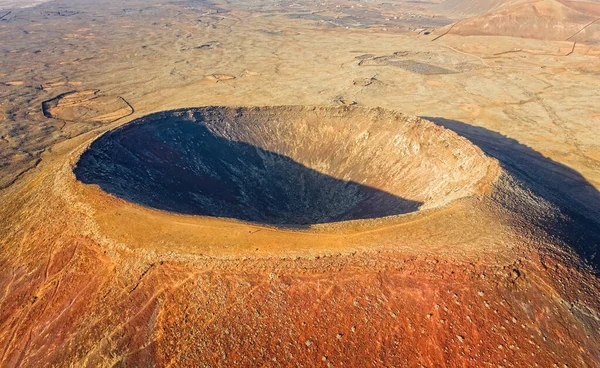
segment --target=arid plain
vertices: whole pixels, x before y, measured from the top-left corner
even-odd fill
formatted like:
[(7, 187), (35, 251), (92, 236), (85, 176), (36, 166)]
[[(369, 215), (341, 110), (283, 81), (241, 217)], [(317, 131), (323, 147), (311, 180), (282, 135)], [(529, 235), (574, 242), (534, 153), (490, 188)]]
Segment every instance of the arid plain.
[[(600, 3), (567, 1), (435, 1), (345, 2), (56, 1), (25, 8), (0, 2), (0, 187), (0, 366), (413, 366), (600, 367), (600, 254), (600, 66)], [(188, 206), (188, 187), (169, 179), (181, 172), (164, 169), (197, 164), (175, 155), (193, 148), (198, 136), (234, 167), (220, 177), (219, 185), (248, 185), (243, 174), (251, 162), (266, 171), (249, 190), (267, 193), (259, 201), (236, 195), (246, 212), (213, 211), (216, 217)], [(267, 219), (251, 209), (276, 206), (291, 195), (283, 174), (307, 179), (293, 189), (324, 195), (303, 197)], [(377, 200), (377, 206), (342, 207), (356, 192)], [(181, 120), (181, 130), (163, 132), (158, 120)], [(171, 152), (159, 170), (155, 165), (157, 152)], [(277, 226), (283, 211), (286, 225), (293, 214), (297, 226)], [(191, 136), (188, 124), (201, 127)]]

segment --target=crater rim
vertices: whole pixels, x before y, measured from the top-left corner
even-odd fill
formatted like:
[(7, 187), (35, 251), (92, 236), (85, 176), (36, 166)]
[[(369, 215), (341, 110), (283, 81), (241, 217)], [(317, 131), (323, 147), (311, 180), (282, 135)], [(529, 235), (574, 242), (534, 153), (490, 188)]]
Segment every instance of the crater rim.
[[(428, 120), (408, 115), (395, 110), (378, 107), (346, 106), (335, 107), (296, 105), (253, 106), (225, 106), (216, 105), (210, 106), (190, 107), (161, 111), (138, 117), (115, 128), (107, 131), (92, 140), (85, 149), (80, 152), (73, 165), (73, 171), (78, 182), (98, 185), (105, 194), (123, 199), (128, 203), (139, 206), (145, 209), (155, 210), (174, 215), (192, 216), (199, 218), (210, 218), (232, 222), (239, 222), (257, 226), (296, 229), (319, 227), (323, 225), (338, 227), (348, 223), (380, 224), (388, 220), (401, 217), (412, 216), (431, 210), (443, 207), (455, 200), (484, 194), (497, 179), (500, 169), (497, 160), (486, 155), (479, 148), (463, 137)], [(334, 119), (353, 117), (357, 114), (364, 118), (383, 118), (401, 120), (412, 126), (417, 126), (439, 133), (445, 138), (451, 137), (450, 148), (453, 144), (461, 146), (471, 152), (485, 167), (486, 173), (468, 182), (469, 189), (463, 195), (432, 205), (426, 201), (421, 202), (414, 210), (378, 215), (379, 211), (372, 216), (331, 219), (323, 221), (309, 221), (298, 223), (286, 221), (280, 222), (270, 222), (232, 216), (215, 215), (203, 213), (191, 213), (157, 207), (125, 198), (106, 189), (98, 183), (86, 182), (76, 173), (84, 156), (93, 150), (95, 145), (113, 136), (121, 133), (129, 129), (134, 129), (158, 122), (166, 118), (179, 117), (195, 113), (206, 114), (223, 114), (230, 117), (241, 116), (245, 114), (264, 114), (276, 116), (281, 113), (298, 116), (298, 114), (325, 113)], [(226, 128), (221, 134), (229, 132)], [(230, 141), (248, 143), (239, 140)], [(332, 178), (340, 180), (334, 176)]]

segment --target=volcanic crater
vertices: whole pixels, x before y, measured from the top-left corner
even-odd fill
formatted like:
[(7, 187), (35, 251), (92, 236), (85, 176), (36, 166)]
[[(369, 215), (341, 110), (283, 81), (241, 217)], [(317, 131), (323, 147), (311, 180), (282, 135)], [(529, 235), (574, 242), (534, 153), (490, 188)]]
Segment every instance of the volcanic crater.
[(96, 184), (106, 192), (126, 200), (151, 208), (184, 214), (227, 218), (267, 225), (298, 227), (334, 222), (380, 218), (440, 207), (456, 199), (476, 195), (490, 182), (489, 169), (496, 166), (496, 161), (484, 155), (481, 150), (451, 131), (422, 119), (387, 110), (355, 107), (337, 107), (276, 106), (272, 107), (203, 107), (161, 112), (139, 118), (126, 125), (101, 136), (82, 154), (74, 170), (76, 177), (85, 184)]

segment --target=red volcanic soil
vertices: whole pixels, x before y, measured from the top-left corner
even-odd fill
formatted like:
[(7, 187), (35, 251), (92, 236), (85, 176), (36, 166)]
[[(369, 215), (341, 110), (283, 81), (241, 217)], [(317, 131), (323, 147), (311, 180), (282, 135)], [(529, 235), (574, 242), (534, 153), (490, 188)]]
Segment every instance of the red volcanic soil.
[[(371, 138), (384, 145), (387, 136), (399, 156), (388, 155), (398, 177), (428, 171), (431, 196), (382, 182), (378, 189), (431, 205), (416, 211), (387, 217), (318, 224), (300, 228), (275, 226), (214, 217), (183, 215), (145, 207), (76, 180), (73, 170), (85, 148), (93, 150), (131, 130), (118, 130), (94, 142), (97, 131), (54, 147), (40, 164), (39, 171), (27, 175), (1, 193), (0, 221), (0, 366), (414, 366), (597, 367), (600, 356), (600, 281), (559, 230), (572, 220), (560, 208), (508, 172), (465, 139), (430, 122), (382, 110), (306, 108), (275, 108), (194, 110), (152, 116), (184, 119), (207, 127), (226, 146), (238, 144), (242, 137), (267, 159), (277, 158), (257, 149), (273, 151), (342, 181), (345, 177), (326, 164), (337, 157), (351, 157), (345, 176), (365, 184), (390, 173), (358, 169), (381, 153), (368, 143)], [(444, 202), (436, 190), (461, 177), (465, 180), (452, 201)], [(282, 135), (298, 136), (298, 144), (276, 145)], [(473, 163), (453, 172), (445, 167), (453, 160)], [(180, 140), (164, 140), (162, 148), (178, 152)], [(130, 154), (147, 154), (144, 140)], [(319, 135), (321, 144), (312, 146), (310, 134)], [(352, 130), (343, 129), (352, 120)], [(388, 132), (388, 124), (399, 128)], [(319, 146), (338, 148), (317, 150)]]

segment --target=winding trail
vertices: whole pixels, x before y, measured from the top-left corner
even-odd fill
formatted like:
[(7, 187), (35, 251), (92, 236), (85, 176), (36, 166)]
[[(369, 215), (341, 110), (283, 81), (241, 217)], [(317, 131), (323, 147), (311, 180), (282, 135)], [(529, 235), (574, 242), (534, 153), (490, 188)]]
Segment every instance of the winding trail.
[(580, 33), (593, 24), (600, 20), (600, 18), (598, 18), (594, 20), (585, 25), (585, 26), (575, 33), (566, 39), (564, 40), (567, 41), (574, 37), (578, 34)]
[(433, 42), (446, 35), (453, 29), (453, 27), (457, 25), (457, 24), (461, 22), (459, 21), (450, 26), (447, 31), (431, 40), (431, 42)]

